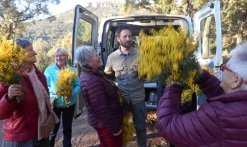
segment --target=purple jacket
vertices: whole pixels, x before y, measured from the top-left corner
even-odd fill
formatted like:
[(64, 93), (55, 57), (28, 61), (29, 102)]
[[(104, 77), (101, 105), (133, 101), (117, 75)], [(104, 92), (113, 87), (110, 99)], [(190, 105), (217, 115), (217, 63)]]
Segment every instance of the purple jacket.
[(95, 128), (107, 128), (114, 134), (118, 132), (121, 128), (121, 126), (123, 119), (123, 110), (121, 106), (120, 107), (120, 103), (117, 91), (118, 90), (116, 86), (114, 86), (108, 82), (100, 75), (96, 73), (90, 73), (82, 71), (80, 77), (80, 83), (83, 97), (88, 113), (88, 123)]
[(189, 113), (183, 115), (181, 109), (181, 99), (182, 87), (174, 84), (169, 87), (165, 89), (164, 94), (160, 100), (158, 108), (158, 113), (157, 126), (158, 130), (162, 137), (166, 139), (177, 147), (184, 147), (189, 146), (200, 147), (204, 146), (217, 147), (246, 147), (247, 145), (247, 91), (238, 91), (233, 93), (225, 94), (220, 86), (220, 81), (215, 77), (211, 75), (205, 70), (201, 76), (199, 85), (203, 92), (208, 98), (208, 103), (201, 105), (199, 109), (196, 111)]

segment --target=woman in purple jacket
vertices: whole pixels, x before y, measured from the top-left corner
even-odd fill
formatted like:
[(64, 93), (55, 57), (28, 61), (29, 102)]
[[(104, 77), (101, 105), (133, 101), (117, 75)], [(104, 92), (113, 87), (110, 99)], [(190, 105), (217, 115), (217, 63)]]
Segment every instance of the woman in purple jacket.
[(122, 105), (119, 99), (119, 90), (110, 77), (101, 70), (100, 69), (102, 65), (100, 58), (95, 49), (91, 46), (82, 46), (76, 49), (76, 60), (78, 64), (82, 67), (82, 71), (80, 77), (80, 83), (83, 97), (88, 113), (88, 121), (91, 126), (94, 127), (98, 134), (100, 141), (100, 147), (122, 147), (122, 133), (121, 126), (123, 119), (123, 112)]
[(205, 70), (199, 69), (200, 79), (198, 83), (201, 90), (207, 97), (208, 103), (201, 105), (197, 111), (191, 112), (183, 115), (181, 109), (181, 100), (182, 86), (177, 82), (173, 83), (165, 89), (164, 94), (160, 100), (158, 110), (158, 116), (157, 125), (159, 133), (166, 139), (177, 147), (183, 147), (192, 146), (196, 147), (201, 146), (220, 147), (224, 146), (227, 147), (247, 147), (247, 97), (247, 66), (247, 43), (237, 47), (232, 51), (230, 60), (226, 64), (221, 66), (222, 72), (222, 81), (219, 81), (215, 76), (211, 75)]

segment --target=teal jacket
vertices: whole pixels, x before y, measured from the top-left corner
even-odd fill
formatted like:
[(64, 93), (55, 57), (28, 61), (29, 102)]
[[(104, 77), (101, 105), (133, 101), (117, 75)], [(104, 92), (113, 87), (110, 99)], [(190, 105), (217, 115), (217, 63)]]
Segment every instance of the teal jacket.
[[(67, 107), (72, 105), (75, 104), (76, 100), (77, 93), (78, 95), (80, 91), (80, 81), (78, 76), (76, 80), (73, 84), (73, 86), (71, 96), (69, 99), (70, 103), (67, 105), (66, 105), (63, 97), (58, 97), (56, 94), (56, 83), (58, 79), (58, 76), (57, 71), (59, 71), (60, 70), (56, 63), (55, 64), (46, 68), (44, 73), (46, 77), (47, 81), (48, 88), (49, 90), (50, 98), (54, 98), (56, 99), (54, 105), (54, 107), (61, 108)], [(70, 67), (73, 70), (77, 70), (73, 67), (68, 65), (70, 64), (66, 63), (66, 67)]]

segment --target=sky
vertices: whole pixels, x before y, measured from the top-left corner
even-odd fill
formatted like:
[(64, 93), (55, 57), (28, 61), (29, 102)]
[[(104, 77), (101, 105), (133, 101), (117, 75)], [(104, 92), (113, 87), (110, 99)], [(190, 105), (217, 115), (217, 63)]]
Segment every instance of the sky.
[(69, 10), (74, 9), (74, 7), (78, 4), (80, 4), (86, 2), (102, 2), (107, 0), (60, 0), (60, 4), (58, 5), (51, 5), (50, 3), (49, 7), (50, 11), (52, 14), (52, 15), (56, 15), (66, 11)]

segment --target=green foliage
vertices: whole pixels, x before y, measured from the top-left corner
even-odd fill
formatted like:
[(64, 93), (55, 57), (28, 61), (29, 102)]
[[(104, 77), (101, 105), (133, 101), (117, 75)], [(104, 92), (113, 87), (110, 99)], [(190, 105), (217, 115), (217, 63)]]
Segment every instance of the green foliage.
[(225, 35), (223, 39), (224, 43), (224, 47), (228, 49), (231, 48), (232, 48), (246, 40), (244, 33), (246, 32), (247, 24), (247, 1), (245, 0), (221, 0), (221, 4), (222, 8), (221, 12), (223, 17), (222, 18), (222, 24), (223, 32)]
[(152, 1), (146, 0), (138, 0), (140, 1), (134, 0), (126, 0), (125, 3), (125, 10), (130, 9), (137, 9), (135, 10), (145, 9), (149, 11), (150, 12), (154, 12), (160, 14), (170, 14), (171, 12), (171, 11), (175, 10), (177, 6), (175, 1), (173, 0), (153, 0), (153, 3), (150, 2)]
[[(220, 0), (221, 4), (221, 12), (223, 40), (223, 48), (230, 50), (236, 46), (236, 45), (241, 43), (247, 40), (246, 34), (247, 30), (246, 31), (247, 25), (247, 1), (245, 0)], [(161, 14), (178, 14), (187, 15), (193, 18), (195, 12), (202, 8), (205, 4), (206, 4), (211, 1), (209, 0), (181, 0), (180, 3), (175, 2), (177, 1), (171, 0), (153, 0), (153, 4), (148, 0), (125, 0), (125, 8), (126, 10), (131, 9), (139, 10), (140, 9), (145, 9), (149, 11), (147, 13), (151, 12), (155, 12)]]
[(36, 64), (38, 69), (42, 71), (44, 71), (46, 67), (50, 65), (52, 60), (51, 59), (51, 58), (47, 56), (47, 53), (51, 46), (48, 42), (40, 38), (32, 42), (34, 50), (36, 51), (37, 55), (36, 54), (37, 59), (38, 59)]
[(6, 0), (2, 1), (2, 0), (0, 2), (0, 22), (1, 20), (0, 26), (0, 30), (1, 34), (5, 36), (7, 39), (12, 38), (10, 37), (15, 36), (19, 37), (24, 30), (25, 32), (25, 26), (21, 23), (32, 20), (42, 14), (45, 15), (50, 15), (50, 13), (48, 9), (48, 4), (50, 3), (55, 4), (59, 4), (61, 0), (31, 0), (33, 1), (27, 0), (17, 0), (19, 1), (13, 0)]
[(180, 14), (189, 15), (192, 19), (195, 12), (208, 2), (208, 0), (183, 0), (179, 1), (169, 0), (153, 0), (152, 4), (151, 1), (147, 0), (138, 0), (140, 1), (134, 0), (125, 0), (125, 9), (134, 9), (138, 10), (141, 9), (145, 9), (149, 11), (150, 12), (154, 12), (158, 14)]
[(168, 14), (172, 13), (178, 9), (176, 2), (173, 0), (164, 0), (166, 1), (162, 0), (157, 0), (155, 6), (159, 6), (157, 9), (157, 13), (164, 14)]
[(38, 59), (39, 63), (38, 65), (37, 63), (37, 67), (40, 71), (44, 72), (46, 68), (52, 64), (51, 62), (54, 60), (53, 58), (49, 57), (45, 54), (41, 54), (41, 57), (40, 55)]
[(77, 44), (78, 47), (84, 45), (90, 45), (92, 44), (91, 40), (92, 42), (92, 33), (91, 35), (92, 26), (91, 24), (83, 20), (80, 20), (78, 29)]

